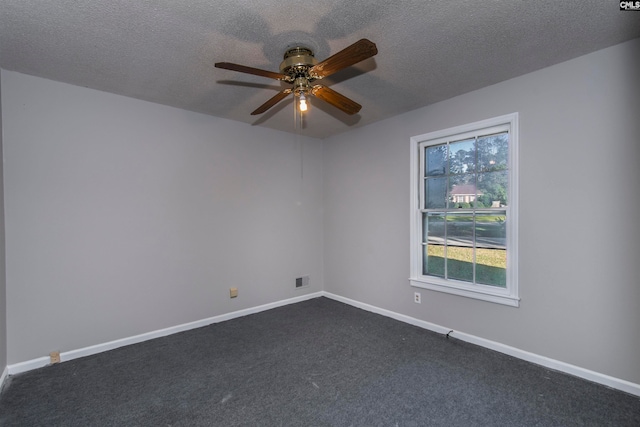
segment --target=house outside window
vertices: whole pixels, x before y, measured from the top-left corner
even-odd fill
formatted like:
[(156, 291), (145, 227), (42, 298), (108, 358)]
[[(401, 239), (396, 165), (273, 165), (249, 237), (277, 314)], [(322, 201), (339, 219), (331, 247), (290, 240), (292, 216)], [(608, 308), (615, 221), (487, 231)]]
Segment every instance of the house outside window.
[(460, 203), (458, 204), (466, 203), (470, 204), (474, 202), (477, 196), (483, 195), (482, 191), (478, 193), (475, 184), (464, 184), (462, 185), (453, 185), (451, 191), (451, 198), (454, 203)]
[(411, 265), (410, 284), (414, 286), (514, 306), (519, 306), (517, 279), (517, 193), (518, 114), (508, 115), (411, 138)]

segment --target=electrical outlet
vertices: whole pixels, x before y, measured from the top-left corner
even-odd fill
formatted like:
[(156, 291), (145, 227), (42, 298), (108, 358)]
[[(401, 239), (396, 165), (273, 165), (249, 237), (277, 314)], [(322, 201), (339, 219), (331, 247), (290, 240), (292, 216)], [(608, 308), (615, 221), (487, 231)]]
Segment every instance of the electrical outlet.
[(421, 302), (421, 294), (418, 292), (414, 292), (414, 302), (418, 304), (422, 303)]
[(55, 351), (50, 353), (50, 363), (52, 364), (56, 364), (61, 362), (60, 356), (60, 352), (59, 351)]
[(238, 289), (236, 288), (230, 288), (230, 298), (236, 298), (238, 295)]

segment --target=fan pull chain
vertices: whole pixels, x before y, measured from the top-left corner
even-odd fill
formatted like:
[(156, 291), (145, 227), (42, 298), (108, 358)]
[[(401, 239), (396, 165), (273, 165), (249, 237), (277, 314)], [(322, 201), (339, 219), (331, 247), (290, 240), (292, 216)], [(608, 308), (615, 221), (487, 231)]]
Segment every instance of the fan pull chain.
[(300, 157), (300, 173), (298, 202), (297, 203), (298, 206), (302, 204), (303, 197), (304, 173), (304, 161), (303, 142), (301, 137), (302, 129), (302, 124), (303, 118), (302, 114), (297, 107), (294, 99), (294, 109), (294, 118), (295, 140), (295, 146), (299, 147)]

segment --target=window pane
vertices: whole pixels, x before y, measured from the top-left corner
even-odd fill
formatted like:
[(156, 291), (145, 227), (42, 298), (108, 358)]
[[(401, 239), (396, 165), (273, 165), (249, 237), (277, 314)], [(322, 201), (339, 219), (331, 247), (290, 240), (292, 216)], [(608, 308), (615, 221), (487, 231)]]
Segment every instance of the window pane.
[(478, 149), (478, 171), (496, 171), (508, 169), (508, 133), (501, 133), (501, 134), (486, 136), (478, 138), (477, 151)]
[(446, 217), (447, 237), (446, 242), (447, 247), (446, 258), (447, 278), (473, 282), (474, 244), (474, 215), (470, 213), (468, 214), (448, 214)]
[(449, 144), (449, 174), (459, 174), (473, 172), (475, 171), (476, 157), (475, 149), (474, 145), (475, 139), (468, 139), (470, 140), (457, 141)]
[(507, 266), (506, 259), (506, 211), (501, 212), (481, 213), (476, 216), (476, 282), (482, 284), (502, 287), (506, 287), (506, 270)]
[(457, 208), (468, 209), (473, 207), (473, 204), (476, 199), (476, 192), (475, 175), (471, 174), (465, 174), (463, 175), (458, 175), (450, 176), (449, 179), (450, 186), (448, 199), (449, 203), (448, 207), (453, 209)]
[(445, 208), (446, 204), (447, 182), (447, 177), (434, 177), (425, 179), (425, 208), (429, 209), (440, 208)]
[(484, 207), (506, 207), (508, 202), (507, 198), (508, 184), (508, 170), (503, 171), (479, 173), (477, 176), (477, 182), (478, 200), (482, 203)]
[(424, 213), (423, 216), (423, 274), (444, 277), (444, 247), (445, 227), (444, 214), (436, 213)]
[(518, 261), (518, 244), (517, 239), (518, 217), (515, 211), (518, 194), (518, 135), (512, 131), (518, 129), (518, 113), (507, 115), (413, 137), (411, 139), (411, 236), (410, 268), (412, 285), (463, 296), (515, 306), (519, 306), (517, 269)]
[(444, 175), (446, 171), (445, 169), (446, 165), (446, 154), (447, 146), (444, 144), (425, 148), (425, 155), (426, 159), (425, 170), (425, 175), (428, 176)]

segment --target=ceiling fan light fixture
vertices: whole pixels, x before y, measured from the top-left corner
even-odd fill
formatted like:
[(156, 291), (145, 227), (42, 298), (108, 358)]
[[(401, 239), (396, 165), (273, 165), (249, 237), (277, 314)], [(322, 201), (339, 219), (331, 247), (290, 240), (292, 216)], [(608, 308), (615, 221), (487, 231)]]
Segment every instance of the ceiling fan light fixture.
[(306, 112), (308, 108), (305, 95), (302, 91), (300, 94), (299, 105), (299, 107), (301, 112)]
[[(352, 115), (360, 111), (361, 105), (328, 87), (312, 83), (373, 56), (378, 53), (376, 45), (368, 39), (362, 39), (344, 49), (321, 62), (316, 61), (312, 50), (303, 46), (297, 46), (290, 48), (285, 52), (284, 59), (280, 66), (280, 73), (273, 72), (237, 64), (225, 62), (214, 63), (215, 67), (270, 78), (291, 84), (292, 87), (283, 89), (250, 114), (254, 115), (262, 114), (291, 94), (299, 98), (298, 106), (301, 112), (307, 111), (307, 96), (315, 96), (337, 108), (347, 114)], [(293, 107), (297, 110), (295, 101)]]
[[(299, 97), (298, 106), (300, 112), (306, 112), (308, 108), (307, 97), (310, 93), (311, 89), (308, 78), (304, 75), (299, 75), (301, 76), (296, 77), (293, 83), (294, 85), (294, 96)], [(295, 103), (294, 106), (295, 109)]]

